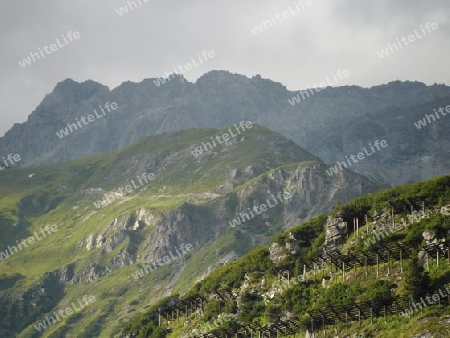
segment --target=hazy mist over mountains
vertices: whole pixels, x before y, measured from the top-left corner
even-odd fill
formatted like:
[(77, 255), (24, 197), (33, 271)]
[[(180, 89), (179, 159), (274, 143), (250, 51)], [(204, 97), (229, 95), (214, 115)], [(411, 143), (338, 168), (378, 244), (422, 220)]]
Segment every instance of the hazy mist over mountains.
[(2, 2), (0, 16), (2, 52), (0, 92), (0, 338), (125, 338), (366, 337), (450, 338), (450, 94), (448, 56), (450, 49), (450, 8), (447, 1), (376, 0), (358, 1), (281, 0), (215, 1), (134, 0), (29, 2), (19, 0)]

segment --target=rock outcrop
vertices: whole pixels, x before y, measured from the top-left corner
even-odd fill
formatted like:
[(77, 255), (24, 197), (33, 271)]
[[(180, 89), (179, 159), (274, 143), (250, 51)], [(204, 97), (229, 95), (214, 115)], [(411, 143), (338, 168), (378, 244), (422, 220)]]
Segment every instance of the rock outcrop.
[(324, 243), (326, 250), (333, 250), (337, 249), (340, 250), (347, 239), (348, 227), (341, 214), (338, 214), (334, 217), (328, 217), (325, 227), (325, 243)]

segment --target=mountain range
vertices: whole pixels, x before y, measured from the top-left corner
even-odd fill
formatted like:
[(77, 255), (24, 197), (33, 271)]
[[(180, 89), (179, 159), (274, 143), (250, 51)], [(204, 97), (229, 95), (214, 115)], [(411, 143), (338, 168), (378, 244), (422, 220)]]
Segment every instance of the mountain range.
[[(83, 330), (101, 331), (102, 336), (117, 336), (134, 311), (142, 311), (150, 303), (174, 291), (182, 291), (220, 266), (234, 260), (259, 245), (267, 244), (274, 235), (351, 199), (387, 187), (346, 169), (332, 177), (326, 174), (329, 166), (281, 135), (256, 125), (225, 143), (196, 156), (194, 150), (217, 135), (223, 135), (231, 129), (190, 129), (147, 137), (118, 152), (107, 153), (56, 164), (5, 170), (0, 173), (0, 286), (1, 336), (39, 337), (36, 326), (52, 337), (60, 337), (66, 333), (87, 337)], [(75, 313), (74, 318), (56, 323), (49, 319), (50, 328), (42, 328), (45, 317), (85, 296), (97, 298), (95, 305), (87, 306), (83, 316)], [(238, 226), (233, 226), (233, 220), (266, 203), (266, 209), (248, 218)], [(280, 193), (289, 193), (289, 199), (278, 199)], [(48, 235), (42, 239), (41, 231)]]
[[(222, 128), (243, 121), (248, 121), (266, 127), (287, 137), (306, 150), (329, 164), (341, 163), (376, 141), (386, 140), (390, 147), (363, 161), (351, 162), (351, 169), (379, 182), (392, 185), (414, 182), (444, 174), (449, 171), (449, 134), (444, 131), (449, 129), (449, 118), (443, 117), (419, 129), (414, 125), (440, 107), (447, 107), (450, 103), (450, 87), (436, 84), (429, 86), (419, 82), (394, 82), (369, 88), (355, 86), (327, 87), (318, 91), (310, 89), (307, 93), (315, 93), (293, 105), (288, 102), (300, 94), (288, 90), (282, 84), (265, 79), (258, 75), (251, 78), (225, 71), (211, 71), (192, 83), (178, 75), (160, 86), (155, 85), (156, 79), (146, 79), (139, 83), (125, 82), (112, 90), (94, 81), (79, 83), (69, 79), (57, 84), (54, 90), (44, 98), (25, 123), (14, 125), (0, 140), (0, 147), (6, 154), (17, 153), (23, 158), (19, 165), (26, 166), (55, 163), (122, 149), (143, 137), (190, 128)], [(107, 112), (104, 107), (115, 103), (118, 109)], [(86, 118), (93, 114), (92, 120), (81, 124), (81, 118)], [(57, 135), (72, 125), (63, 138)]]
[[(223, 71), (211, 71), (192, 83), (178, 75), (157, 86), (152, 78), (138, 83), (126, 82), (112, 90), (94, 81), (79, 83), (69, 79), (57, 84), (29, 116), (27, 122), (14, 125), (0, 140), (4, 166), (0, 173), (0, 337), (121, 337), (124, 327), (139, 331), (129, 322), (150, 310), (153, 317), (155, 303), (167, 295), (173, 302), (174, 294), (184, 294), (205, 283), (217, 286), (215, 270), (232, 268), (231, 263), (250, 252), (262, 253), (261, 248), (281, 239), (289, 252), (290, 242), (283, 233), (301, 227), (297, 244), (320, 250), (325, 247), (340, 250), (356, 243), (342, 239), (342, 229), (326, 228), (324, 213), (342, 224), (357, 216), (363, 224), (363, 209), (342, 215), (336, 214), (344, 204), (359, 196), (374, 197), (381, 205), (373, 213), (389, 214), (389, 207), (397, 208), (397, 189), (372, 195), (393, 185), (421, 181), (448, 173), (450, 168), (448, 118), (443, 114), (432, 119), (433, 110), (450, 105), (450, 86), (397, 81), (370, 88), (353, 86), (321, 88), (292, 106), (292, 98), (298, 95), (280, 84), (257, 76), (251, 78)], [(412, 195), (402, 196), (402, 203), (417, 209), (428, 193), (447, 191), (446, 178), (414, 186), (421, 200)], [(429, 201), (429, 209), (449, 202), (446, 192)], [(271, 255), (285, 257), (284, 248), (272, 247)]]

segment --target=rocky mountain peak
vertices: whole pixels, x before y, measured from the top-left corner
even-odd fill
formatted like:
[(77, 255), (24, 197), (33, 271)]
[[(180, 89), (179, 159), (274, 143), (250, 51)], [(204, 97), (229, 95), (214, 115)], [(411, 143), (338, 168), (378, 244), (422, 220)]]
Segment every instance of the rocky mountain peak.
[(109, 93), (109, 88), (106, 86), (92, 80), (88, 80), (80, 83), (69, 78), (58, 83), (50, 95), (52, 96), (56, 96), (60, 99), (65, 103), (75, 103), (84, 100), (86, 100), (96, 95)]

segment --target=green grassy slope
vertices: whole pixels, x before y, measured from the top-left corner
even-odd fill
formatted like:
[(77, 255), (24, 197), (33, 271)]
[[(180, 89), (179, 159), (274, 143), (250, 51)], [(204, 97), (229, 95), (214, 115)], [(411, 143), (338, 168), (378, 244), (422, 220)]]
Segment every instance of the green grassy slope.
[[(180, 260), (159, 268), (137, 282), (131, 277), (142, 265), (136, 262), (120, 265), (128, 260), (128, 253), (142, 252), (148, 245), (147, 241), (157, 229), (152, 224), (137, 232), (128, 231), (126, 239), (109, 251), (95, 247), (86, 250), (86, 239), (92, 234), (104, 233), (112, 220), (117, 219), (119, 223), (143, 208), (158, 220), (170, 216), (179, 209), (190, 208), (207, 220), (211, 208), (219, 209), (228, 199), (246, 189), (252, 189), (262, 179), (279, 169), (289, 169), (315, 165), (321, 162), (288, 140), (266, 129), (255, 127), (245, 132), (233, 145), (219, 147), (196, 159), (190, 152), (203, 142), (228, 130), (195, 129), (149, 137), (119, 152), (103, 154), (84, 159), (53, 165), (0, 172), (0, 253), (18, 241), (28, 238), (47, 225), (56, 225), (58, 231), (0, 261), (0, 334), (4, 336), (39, 337), (34, 326), (54, 311), (67, 308), (71, 303), (86, 295), (95, 295), (98, 299), (93, 305), (52, 325), (44, 331), (44, 336), (59, 337), (68, 332), (75, 336), (118, 336), (124, 326), (136, 313), (145, 311), (152, 302), (167, 294), (166, 288), (185, 293), (202, 273), (224, 254), (233, 251), (240, 255), (245, 254), (256, 244), (263, 242), (284, 224), (282, 219), (265, 233), (219, 231), (215, 240), (187, 255)], [(145, 172), (155, 174), (155, 180), (98, 210), (93, 203), (102, 198), (103, 194), (128, 184), (129, 180)], [(238, 169), (231, 190), (222, 191), (222, 186), (230, 182), (230, 169)], [(250, 179), (243, 174), (250, 166), (254, 177)], [(73, 281), (72, 276), (81, 276)]]
[[(430, 180), (394, 188), (357, 198), (342, 206), (338, 206), (330, 214), (317, 217), (275, 237), (270, 250), (267, 246), (257, 248), (236, 261), (219, 268), (180, 297), (186, 299), (199, 296), (205, 299), (204, 312), (189, 313), (186, 319), (171, 321), (162, 320), (162, 325), (158, 326), (157, 309), (166, 304), (170, 305), (174, 298), (168, 298), (151, 307), (146, 314), (135, 317), (124, 329), (123, 336), (142, 337), (166, 337), (194, 336), (204, 332), (215, 331), (218, 336), (234, 336), (236, 326), (255, 328), (255, 324), (266, 327), (289, 319), (294, 320), (303, 331), (310, 330), (311, 317), (308, 312), (333, 308), (356, 303), (363, 304), (370, 301), (393, 304), (393, 298), (404, 296), (408, 299), (418, 301), (417, 296), (413, 291), (417, 285), (421, 298), (450, 286), (450, 256), (441, 253), (440, 261), (430, 258), (427, 263), (413, 262), (421, 248), (430, 247), (421, 234), (426, 230), (435, 232), (438, 243), (450, 242), (450, 175)], [(450, 311), (449, 297), (440, 297), (441, 304), (429, 304), (409, 317), (387, 311), (386, 317), (375, 314), (373, 318), (362, 318), (361, 324), (354, 318), (345, 323), (344, 310), (339, 310), (342, 321), (331, 323), (323, 328), (316, 324), (315, 330), (332, 337), (411, 337), (415, 334), (428, 332), (436, 337), (448, 337), (450, 333), (448, 326)], [(402, 261), (395, 257), (387, 261), (380, 260), (378, 268), (372, 262), (366, 267), (358, 264), (344, 273), (328, 261), (325, 268), (315, 271), (308, 268), (303, 277), (303, 265), (310, 260), (320, 262), (317, 257), (325, 245), (325, 227), (328, 219), (337, 214), (349, 223), (355, 217), (360, 220), (359, 235), (351, 230), (342, 246), (342, 253), (359, 257), (379, 253), (387, 246), (392, 249), (402, 243), (407, 243), (411, 251), (406, 250)], [(382, 223), (406, 224), (371, 243), (366, 240), (379, 233)], [(274, 263), (272, 249), (277, 245), (285, 255), (284, 259)], [(277, 266), (285, 273), (288, 266), (292, 267), (289, 282), (273, 271)], [(293, 242), (299, 243), (299, 248), (294, 252), (286, 249), (286, 245)], [(226, 301), (217, 297), (217, 292), (235, 295)], [(225, 315), (233, 317), (231, 321), (222, 320)], [(394, 210), (394, 219), (388, 217)]]

